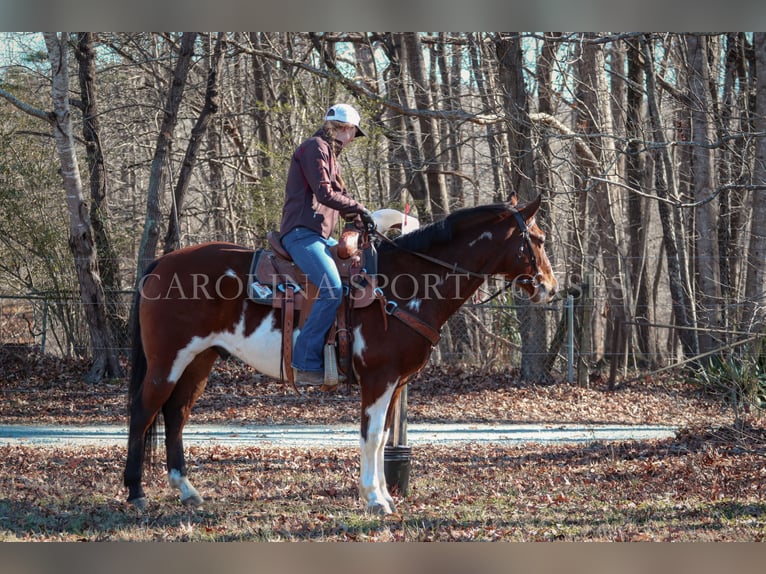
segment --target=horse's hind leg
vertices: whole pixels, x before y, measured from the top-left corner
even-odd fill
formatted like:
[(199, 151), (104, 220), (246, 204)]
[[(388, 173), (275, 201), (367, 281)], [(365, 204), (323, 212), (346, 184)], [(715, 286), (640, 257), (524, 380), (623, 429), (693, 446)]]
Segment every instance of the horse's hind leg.
[(165, 439), (167, 458), (168, 479), (171, 486), (180, 489), (180, 499), (183, 504), (194, 506), (198, 506), (203, 503), (203, 499), (188, 480), (183, 448), (182, 433), (192, 408), (204, 389), (211, 369), (218, 355), (216, 351), (210, 349), (199, 354), (187, 367), (178, 381), (172, 394), (162, 408), (165, 428)]
[(130, 407), (130, 423), (126, 465), (124, 475), (124, 484), (129, 489), (128, 502), (140, 509), (144, 508), (146, 501), (145, 494), (141, 483), (143, 474), (146, 433), (153, 421), (153, 417), (147, 416), (141, 405), (140, 397), (136, 397)]
[(127, 457), (124, 475), (124, 484), (129, 489), (128, 502), (140, 509), (144, 508), (146, 500), (142, 485), (143, 469), (146, 450), (151, 448), (151, 429), (161, 406), (172, 391), (172, 386), (158, 381), (165, 381), (166, 370), (150, 368), (144, 377), (140, 390), (132, 399), (129, 409), (129, 431)]

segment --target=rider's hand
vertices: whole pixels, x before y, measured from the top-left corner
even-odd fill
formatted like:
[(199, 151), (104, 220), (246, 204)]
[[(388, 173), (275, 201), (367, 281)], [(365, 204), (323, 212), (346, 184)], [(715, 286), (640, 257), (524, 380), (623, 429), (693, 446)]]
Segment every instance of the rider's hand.
[(376, 224), (374, 220), (370, 211), (364, 208), (359, 214), (363, 225), (365, 233), (371, 234), (375, 232), (376, 228)]

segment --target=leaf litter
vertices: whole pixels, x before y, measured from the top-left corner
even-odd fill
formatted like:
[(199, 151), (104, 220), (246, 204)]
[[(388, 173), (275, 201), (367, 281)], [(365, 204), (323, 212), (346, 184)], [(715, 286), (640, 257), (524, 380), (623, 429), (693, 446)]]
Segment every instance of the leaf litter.
[[(358, 494), (358, 448), (187, 447), (189, 477), (207, 500), (199, 510), (183, 507), (167, 483), (162, 454), (145, 471), (145, 487), (151, 503), (143, 513), (126, 504), (122, 481), (125, 447), (0, 447), (0, 540), (67, 541), (89, 540), (258, 541), (477, 541), (598, 540), (609, 541), (763, 541), (766, 536), (766, 426), (756, 410), (735, 423), (732, 411), (691, 384), (668, 377), (640, 380), (611, 393), (597, 383), (587, 389), (562, 383), (538, 385), (521, 382), (515, 370), (482, 373), (456, 367), (425, 369), (409, 385), (408, 420), (417, 422), (596, 423), (676, 425), (682, 430), (671, 439), (571, 445), (414, 445), (409, 495), (395, 496), (399, 512), (386, 518), (366, 515)], [(0, 424), (120, 424), (125, 422), (125, 382), (117, 379), (94, 386), (84, 383), (87, 363), (32, 354), (20, 358), (0, 352)], [(262, 377), (235, 361), (219, 363), (191, 417), (194, 423), (267, 424), (319, 424), (357, 422), (359, 405), (358, 389), (346, 388), (327, 394), (312, 390), (299, 395), (279, 382)]]

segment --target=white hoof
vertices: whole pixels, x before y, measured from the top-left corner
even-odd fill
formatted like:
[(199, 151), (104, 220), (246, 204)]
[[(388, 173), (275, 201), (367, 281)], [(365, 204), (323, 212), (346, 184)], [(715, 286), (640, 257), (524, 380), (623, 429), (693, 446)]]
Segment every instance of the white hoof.
[(388, 515), (393, 513), (393, 511), (387, 503), (375, 502), (373, 503), (369, 503), (367, 507), (367, 512), (370, 514), (382, 516)]
[(196, 492), (189, 495), (181, 498), (181, 503), (186, 506), (199, 507), (204, 503), (204, 499)]

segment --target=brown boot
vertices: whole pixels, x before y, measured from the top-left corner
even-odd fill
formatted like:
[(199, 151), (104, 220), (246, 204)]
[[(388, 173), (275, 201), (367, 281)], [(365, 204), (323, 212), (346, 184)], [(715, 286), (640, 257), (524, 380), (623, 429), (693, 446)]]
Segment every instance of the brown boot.
[(293, 372), (294, 380), (296, 385), (307, 386), (324, 385), (324, 373), (319, 371), (308, 371), (300, 370), (294, 367), (293, 368)]

